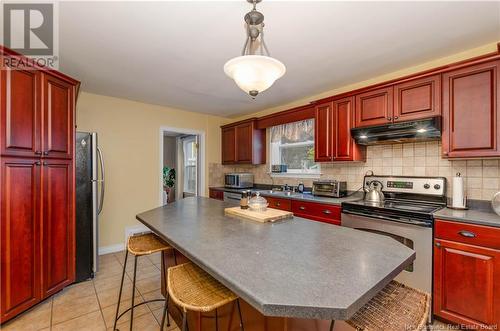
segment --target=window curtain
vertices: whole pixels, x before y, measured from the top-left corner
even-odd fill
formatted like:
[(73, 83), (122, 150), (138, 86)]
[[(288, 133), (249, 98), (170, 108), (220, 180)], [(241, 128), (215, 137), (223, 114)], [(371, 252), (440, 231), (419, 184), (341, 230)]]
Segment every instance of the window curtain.
[(303, 141), (314, 140), (314, 119), (308, 119), (302, 121), (294, 122), (276, 126), (272, 126), (270, 130), (271, 138), (271, 143), (290, 143)]

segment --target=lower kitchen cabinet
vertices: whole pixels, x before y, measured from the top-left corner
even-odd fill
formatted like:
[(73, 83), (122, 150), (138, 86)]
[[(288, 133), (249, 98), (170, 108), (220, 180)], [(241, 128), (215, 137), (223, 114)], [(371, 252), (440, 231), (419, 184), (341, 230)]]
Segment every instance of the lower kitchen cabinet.
[(292, 211), (295, 216), (301, 217), (313, 220), (332, 224), (339, 225), (341, 224), (341, 207), (333, 205), (302, 201), (296, 200), (292, 200), (291, 203)]
[(433, 309), (434, 315), (454, 323), (461, 324), (469, 328), (480, 329), (500, 325), (500, 229), (489, 227), (437, 220), (435, 224), (434, 257), (434, 305)]
[(10, 158), (2, 158), (0, 187), (1, 195), (1, 255), (0, 284), (1, 300), (0, 323), (8, 320), (73, 282), (75, 275), (74, 199), (73, 160), (53, 160)]
[(213, 199), (220, 200), (224, 200), (224, 192), (219, 190), (214, 190), (216, 189), (209, 188), (209, 197)]
[(271, 208), (278, 209), (286, 211), (290, 211), (292, 210), (291, 205), (291, 200), (289, 199), (276, 198), (270, 197), (266, 197), (267, 202), (268, 200), (269, 208)]
[(3, 158), (1, 162), (1, 185), (0, 189), (1, 201), (0, 213), (1, 219), (0, 235), (1, 261), (0, 276), (1, 310), (0, 321), (4, 322), (37, 303), (41, 300), (41, 261), (40, 248), (41, 238), (40, 233), (41, 229), (39, 208), (40, 204), (40, 169), (39, 160), (29, 159)]

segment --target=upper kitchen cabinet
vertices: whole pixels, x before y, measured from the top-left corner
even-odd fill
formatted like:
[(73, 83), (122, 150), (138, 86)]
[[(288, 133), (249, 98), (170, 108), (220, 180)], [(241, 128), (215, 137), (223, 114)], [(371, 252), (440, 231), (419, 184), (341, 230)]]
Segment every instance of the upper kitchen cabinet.
[(6, 49), (0, 49), (0, 55), (4, 56), (1, 66), (0, 74), (1, 82), (0, 86), (1, 94), (1, 130), (0, 151), (3, 156), (28, 157), (45, 157), (71, 159), (73, 154), (75, 97), (78, 82), (56, 71), (41, 70), (40, 68), (30, 67), (12, 68), (8, 59), (20, 57), (18, 55), (9, 53), (5, 55)]
[(39, 71), (33, 70), (23, 70), (11, 68), (2, 61), (0, 73), (1, 105), (1, 135), (0, 146), (2, 155), (31, 157), (35, 157), (41, 154), (40, 127), (41, 120), (40, 105), (40, 83), (41, 75)]
[(74, 97), (74, 85), (62, 79), (46, 74), (42, 74), (43, 100), (43, 123), (44, 128), (43, 143), (44, 148), (43, 153), (46, 157), (71, 159), (73, 151), (74, 133), (74, 106), (75, 102)]
[(315, 107), (315, 138), (314, 136), (315, 141), (314, 145), (315, 149), (315, 162), (325, 162), (332, 161), (333, 156), (332, 154), (333, 132), (332, 126), (333, 124), (333, 102), (325, 102), (327, 103), (320, 104)]
[(393, 105), (393, 87), (380, 88), (372, 90), (356, 95), (355, 125), (356, 127), (378, 125), (385, 124), (392, 121)]
[(221, 127), (222, 133), (221, 135), (222, 139), (221, 145), (222, 151), (222, 164), (261, 164), (265, 163), (265, 130), (261, 129), (257, 129), (257, 119), (251, 119), (229, 124)]
[(354, 124), (354, 97), (348, 97), (317, 105), (315, 111), (315, 162), (344, 161), (365, 161), (365, 147), (356, 144), (351, 136), (350, 131)]
[(394, 105), (393, 118), (394, 122), (421, 119), (423, 118), (436, 116), (441, 114), (441, 79), (440, 75), (436, 75), (422, 78), (394, 85)]
[(500, 134), (499, 130), (500, 126), (499, 101), (498, 97), (499, 91), (499, 73), (500, 61), (496, 60), (451, 71), (443, 74), (443, 136), (442, 140), (443, 156), (451, 158), (490, 157), (500, 157)]

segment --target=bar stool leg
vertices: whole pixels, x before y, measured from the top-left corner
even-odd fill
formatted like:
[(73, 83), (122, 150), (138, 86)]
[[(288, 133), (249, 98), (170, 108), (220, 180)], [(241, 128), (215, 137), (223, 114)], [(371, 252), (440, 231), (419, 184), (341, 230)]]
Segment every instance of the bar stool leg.
[(332, 331), (334, 327), (335, 321), (336, 320), (331, 320), (331, 322), (329, 330)]
[(187, 318), (186, 314), (187, 314), (185, 310), (183, 312), (182, 327), (182, 331), (186, 331), (187, 329)]
[(171, 326), (170, 325), (169, 317), (168, 312), (168, 308), (169, 294), (167, 290), (167, 293), (165, 301), (164, 309), (162, 317), (161, 327), (160, 331), (163, 331), (165, 322), (165, 318), (166, 316), (167, 323), (167, 327)]
[(137, 254), (134, 258), (134, 270), (133, 279), (132, 294), (131, 313), (130, 326), (129, 330), (132, 331), (133, 329), (133, 321), (135, 294), (136, 280), (137, 262), (138, 257)]
[(215, 312), (215, 323), (216, 331), (218, 331), (218, 311), (216, 307)]
[(238, 311), (240, 322), (240, 330), (243, 331), (244, 331), (244, 328), (242, 316), (240, 305), (239, 298), (236, 300), (237, 304)]
[(113, 331), (117, 329), (116, 328), (118, 317), (121, 300), (122, 293), (123, 287), (124, 278), (126, 270), (127, 261), (128, 257), (128, 250), (126, 250), (125, 260), (124, 262), (121, 280), (119, 295), (116, 311), (114, 323), (113, 327)]

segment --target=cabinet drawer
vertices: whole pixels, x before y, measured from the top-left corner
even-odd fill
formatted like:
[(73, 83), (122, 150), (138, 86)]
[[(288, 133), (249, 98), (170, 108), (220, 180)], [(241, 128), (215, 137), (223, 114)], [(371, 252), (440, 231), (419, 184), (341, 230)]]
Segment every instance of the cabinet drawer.
[(209, 197), (213, 199), (222, 200), (224, 199), (224, 192), (222, 191), (217, 190), (213, 189), (209, 189)]
[(461, 223), (450, 221), (436, 220), (435, 225), (435, 237), (441, 239), (464, 243), (477, 246), (481, 246), (496, 249), (500, 249), (500, 228), (497, 228), (485, 226)]
[(280, 209), (280, 210), (291, 211), (291, 200), (287, 199), (276, 198), (272, 197), (266, 197), (266, 201), (267, 200), (269, 204), (269, 208)]
[(341, 213), (341, 207), (328, 204), (323, 204), (317, 203), (292, 200), (291, 204), (294, 215), (318, 221), (330, 223), (340, 225)]

